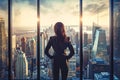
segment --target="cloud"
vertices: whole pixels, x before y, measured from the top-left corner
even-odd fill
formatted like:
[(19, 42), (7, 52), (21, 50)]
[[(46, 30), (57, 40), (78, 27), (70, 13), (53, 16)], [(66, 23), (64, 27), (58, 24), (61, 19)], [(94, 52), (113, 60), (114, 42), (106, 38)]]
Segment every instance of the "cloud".
[[(28, 4), (34, 7), (37, 7), (37, 0), (12, 0), (12, 4), (17, 4), (15, 3), (24, 4)], [(3, 10), (7, 10), (8, 8), (8, 0), (0, 0), (0, 9)]]
[[(78, 7), (79, 3), (79, 0), (41, 0), (41, 2), (40, 9), (41, 13), (48, 14), (51, 12), (58, 14), (60, 14), (64, 13), (65, 15), (65, 13), (71, 14), (75, 14), (73, 13), (79, 12), (79, 5)], [(66, 12), (66, 11), (67, 11), (68, 12)]]
[(37, 0), (14, 0), (13, 3), (26, 4), (36, 7), (37, 5)]
[[(48, 23), (50, 24), (56, 21), (60, 20), (66, 22), (68, 24), (77, 24), (79, 21), (79, 0), (40, 0), (40, 18), (42, 18), (41, 24), (45, 24), (44, 25)], [(38, 0), (13, 0), (12, 5), (12, 11), (13, 27), (29, 26), (33, 26), (36, 25), (35, 18), (36, 20), (37, 9), (36, 11), (37, 6), (37, 2), (36, 1)], [(8, 1), (6, 0), (1, 0), (0, 0), (0, 4), (1, 2), (2, 1), (5, 3), (5, 1)]]
[(40, 6), (46, 7), (47, 8), (51, 8), (52, 6), (52, 1), (50, 0), (40, 0)]
[(65, 0), (40, 0), (40, 4), (43, 6), (49, 7), (47, 6), (49, 5), (54, 5), (54, 3), (63, 3), (67, 1)]
[(8, 0), (0, 0), (0, 9), (6, 11), (8, 8)]
[[(40, 0), (40, 10), (42, 13), (42, 10), (44, 14), (46, 12), (47, 14), (49, 11), (54, 11), (55, 9), (55, 12), (57, 7), (58, 9), (58, 6), (65, 3), (67, 1), (63, 0)], [(61, 5), (61, 7), (62, 7), (62, 6)], [(47, 12), (47, 11), (48, 11), (48, 12)]]
[(92, 25), (90, 26), (94, 25), (92, 23), (94, 22), (100, 25), (107, 25), (108, 28), (109, 24), (109, 0), (91, 0), (87, 1), (89, 0), (84, 0), (83, 3), (83, 24), (86, 25)]
[(98, 1), (92, 0), (90, 1), (92, 2), (86, 2), (86, 5), (84, 7), (84, 11), (89, 12), (93, 14), (95, 14), (99, 12), (100, 13), (106, 10), (107, 8), (108, 10), (109, 5), (108, 7), (108, 2), (110, 1), (106, 0), (98, 0), (100, 1), (96, 0)]
[[(32, 6), (35, 4), (31, 5), (30, 6), (30, 2), (28, 2), (32, 0), (27, 1), (29, 0), (25, 1), (27, 0), (25, 0), (22, 2), (19, 0), (20, 1), (16, 0), (13, 4), (12, 15), (12, 20), (13, 24), (12, 22), (14, 28), (15, 27), (23, 27), (21, 28), (25, 27), (29, 27), (33, 26), (33, 29), (35, 25), (36, 27), (37, 17), (37, 4), (36, 6)], [(34, 4), (36, 2), (35, 0)]]
[[(46, 25), (50, 24), (49, 25), (53, 23), (53, 24), (57, 21), (62, 21), (66, 23), (64, 24), (78, 24), (79, 22), (79, 0), (62, 0), (64, 1), (60, 0), (59, 1), (57, 0), (53, 1), (55, 0), (46, 0), (42, 2), (40, 6), (41, 15), (40, 13), (41, 17), (41, 24), (43, 25), (48, 24)], [(51, 4), (48, 4), (49, 3)]]

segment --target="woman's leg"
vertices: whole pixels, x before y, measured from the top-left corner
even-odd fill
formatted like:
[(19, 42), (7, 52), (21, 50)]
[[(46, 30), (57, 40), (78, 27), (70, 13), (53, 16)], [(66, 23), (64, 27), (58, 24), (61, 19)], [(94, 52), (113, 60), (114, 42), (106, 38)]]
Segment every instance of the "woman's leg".
[(59, 68), (59, 63), (54, 62), (53, 65), (53, 80), (59, 80), (59, 72), (60, 66)]
[(68, 62), (64, 62), (62, 66), (61, 64), (61, 68), (62, 80), (67, 80), (68, 70)]

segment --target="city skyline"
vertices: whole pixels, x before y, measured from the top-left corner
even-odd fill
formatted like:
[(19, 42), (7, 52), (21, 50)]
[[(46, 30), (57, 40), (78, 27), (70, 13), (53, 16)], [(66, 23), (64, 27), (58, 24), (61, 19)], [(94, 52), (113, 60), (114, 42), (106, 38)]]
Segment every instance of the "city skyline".
[[(97, 70), (98, 72), (101, 72), (101, 71), (106, 71), (106, 68), (109, 68), (109, 65), (107, 65), (106, 60), (103, 60), (100, 58), (95, 57), (95, 59), (90, 58), (90, 55), (88, 54), (89, 48), (88, 45), (90, 45), (92, 43), (92, 41), (82, 48), (86, 48), (85, 52), (83, 54), (85, 54), (86, 55), (86, 57), (84, 57), (84, 61), (86, 61), (87, 64), (85, 65), (83, 70), (84, 70), (84, 73), (87, 73), (90, 72), (89, 74), (84, 75), (84, 78), (93, 79), (94, 78), (94, 74), (96, 74)], [(80, 62), (78, 63), (79, 60), (77, 59), (77, 56), (79, 56), (79, 54), (78, 54), (79, 51), (77, 51), (78, 50), (79, 45), (77, 46), (78, 43), (79, 41), (78, 41), (79, 36), (77, 35), (75, 36), (75, 34), (77, 34), (77, 32), (74, 31), (74, 29), (70, 28), (69, 27), (66, 29), (67, 31), (66, 32), (67, 32), (67, 35), (69, 35), (70, 36), (71, 41), (73, 45), (76, 46), (74, 50), (75, 50), (76, 53), (76, 55), (74, 55), (74, 58), (69, 60), (70, 63), (69, 64), (70, 67), (69, 67), (71, 69), (69, 73), (70, 76), (68, 76), (68, 80), (73, 78), (74, 79), (74, 78), (79, 79), (79, 76), (77, 76), (77, 74), (80, 74), (80, 69), (79, 69), (80, 67), (79, 67), (79, 64)], [(47, 77), (50, 79), (52, 78), (52, 72), (49, 72), (49, 70), (51, 71), (52, 70), (52, 67), (50, 65), (51, 64), (51, 61), (50, 60), (48, 60), (48, 58), (45, 56), (43, 58), (42, 57), (40, 61), (42, 64), (40, 68), (41, 68), (41, 71), (40, 72), (43, 72), (43, 74), (42, 75), (40, 75), (40, 78), (42, 78), (45, 79)], [(25, 53), (27, 55), (27, 60), (28, 60), (28, 68), (29, 68), (28, 72), (29, 72), (29, 76), (27, 78), (30, 79), (30, 78), (36, 78), (36, 73), (38, 73), (36, 71), (37, 68), (36, 68), (36, 64), (34, 64), (35, 62), (34, 62), (34, 58), (32, 58), (33, 57), (33, 55), (31, 56), (30, 55), (27, 55), (27, 54), (31, 54), (29, 52)], [(54, 31), (53, 27), (52, 26), (47, 29), (43, 33), (47, 35), (46, 39), (47, 38), (47, 41), (51, 35), (53, 35)], [(17, 40), (16, 46), (18, 44), (19, 46), (22, 47), (22, 42), (25, 42), (26, 40), (25, 39), (22, 39), (22, 37), (20, 36), (21, 34), (17, 35), (16, 40)], [(28, 37), (30, 34), (27, 34), (28, 36), (26, 36), (26, 38), (28, 43), (27, 44), (28, 44), (28, 47), (30, 47), (31, 45), (29, 45), (29, 43), (31, 39), (33, 40), (33, 38), (36, 39), (36, 35), (30, 37)], [(44, 46), (45, 46), (44, 42), (42, 42), (43, 44), (41, 46), (43, 47), (40, 47), (40, 50), (44, 50)], [(106, 66), (105, 68), (100, 68), (100, 70), (98, 70), (99, 68), (97, 67), (98, 66), (100, 67), (101, 62), (103, 64), (103, 66), (101, 66), (101, 67)], [(100, 52), (106, 48), (103, 47), (105, 44), (104, 45), (100, 45), (101, 47), (98, 47), (101, 48)], [(101, 39), (105, 39), (104, 35), (105, 36), (105, 34), (101, 34), (101, 36), (103, 36), (104, 38), (101, 38)], [(23, 44), (25, 44), (23, 45), (23, 49), (25, 49), (24, 45), (27, 43), (23, 43)], [(94, 35), (97, 35), (99, 33), (96, 31), (96, 33)], [(92, 69), (92, 67), (95, 67), (96, 69), (94, 70)], [(43, 38), (42, 38), (43, 40), (45, 39), (45, 36), (43, 36)], [(101, 56), (102, 58), (105, 57), (104, 55), (103, 56)], [(49, 66), (46, 66), (47, 62)], [(87, 70), (85, 70), (85, 67), (87, 67)], [(24, 36), (26, 33), (22, 34)], [(92, 39), (92, 37), (91, 38), (89, 37), (89, 39)], [(98, 40), (95, 39), (95, 41), (94, 42)], [(103, 40), (103, 42), (107, 42)], [(101, 44), (103, 43), (97, 42)], [(91, 61), (91, 63), (87, 63)], [(13, 70), (14, 70), (14, 66), (13, 66)], [(96, 38), (99, 38), (96, 36)], [(103, 54), (106, 54), (103, 52)], [(46, 77), (43, 76), (46, 75)], [(14, 77), (17, 78), (17, 76)], [(49, 64), (48, 61), (50, 62)], [(93, 37), (93, 39), (95, 38)], [(34, 44), (34, 46), (36, 45)], [(103, 48), (101, 48), (102, 46)], [(29, 49), (27, 51), (29, 51)], [(43, 54), (45, 53), (43, 52)], [(87, 55), (89, 55), (88, 57)], [(33, 62), (31, 63), (31, 61)], [(88, 68), (87, 66), (89, 66)], [(92, 72), (91, 70), (93, 70)], [(109, 72), (108, 70), (107, 72)], [(24, 50), (21, 50), (24, 51)], [(103, 31), (105, 31), (103, 30)], [(93, 31), (93, 32), (95, 32)], [(103, 33), (105, 33), (103, 32)], [(20, 40), (22, 40), (20, 41)], [(103, 76), (105, 76), (103, 75)], [(42, 35), (41, 35), (42, 36)], [(74, 36), (75, 36), (75, 37)], [(78, 37), (78, 38), (77, 37)], [(88, 39), (87, 39), (88, 40)], [(45, 41), (46, 42), (46, 41)], [(93, 46), (93, 45), (92, 45)], [(97, 45), (98, 46), (98, 45)], [(17, 48), (16, 48), (17, 49)], [(53, 53), (53, 52), (52, 52)], [(76, 58), (75, 57), (76, 57)], [(105, 58), (106, 59), (106, 58)], [(36, 60), (35, 60), (36, 61)], [(48, 61), (47, 60), (48, 60)], [(78, 64), (77, 63), (78, 63)], [(103, 63), (104, 63), (104, 64)], [(27, 69), (26, 69), (27, 70)], [(76, 69), (77, 69), (77, 70)], [(75, 71), (76, 70), (76, 71)], [(14, 72), (14, 71), (13, 71)], [(14, 76), (14, 75), (13, 75)]]
[[(55, 36), (54, 28), (54, 24), (58, 21), (60, 21), (64, 23), (66, 36), (70, 38), (70, 41), (74, 49), (75, 53), (75, 55), (69, 60), (68, 61), (69, 71), (68, 75), (67, 80), (78, 80), (81, 78), (84, 80), (90, 79), (91, 80), (100, 80), (104, 79), (111, 80), (112, 75), (115, 80), (119, 80), (120, 78), (120, 54), (119, 56), (120, 50), (120, 41), (119, 43), (120, 37), (120, 21), (119, 23), (120, 17), (120, 1), (118, 0), (113, 0), (113, 2), (115, 2), (110, 4), (110, 0), (83, 0), (82, 6), (83, 12), (82, 11), (83, 17), (83, 19), (82, 26), (80, 26), (79, 15), (79, 10), (81, 6), (79, 4), (79, 0), (40, 0), (40, 34), (38, 38), (37, 29), (37, 0), (12, 0), (12, 12), (11, 19), (12, 17), (11, 24), (12, 29), (11, 32), (12, 32), (11, 36), (7, 33), (11, 30), (8, 29), (8, 21), (7, 16), (8, 18), (7, 5), (8, 7), (7, 1), (9, 0), (0, 0), (0, 32), (1, 38), (0, 36), (1, 44), (0, 42), (1, 59), (0, 57), (1, 62), (0, 79), (9, 79), (9, 68), (11, 71), (11, 78), (14, 79), (18, 79), (22, 78), (23, 80), (26, 76), (26, 79), (37, 79), (38, 77), (43, 80), (49, 80), (53, 79), (53, 75), (52, 72), (53, 66), (51, 65), (54, 58), (50, 59), (45, 55), (44, 50), (51, 36)], [(55, 52), (52, 45), (49, 51), (49, 55), (54, 55)], [(70, 52), (68, 48), (66, 48), (63, 53), (67, 53), (66, 57)], [(9, 45), (11, 45), (11, 49), (12, 51), (10, 55), (9, 54), (10, 52)], [(82, 28), (82, 33), (80, 33), (80, 27), (83, 27)], [(12, 42), (9, 42), (10, 37), (11, 37)], [(40, 64), (40, 68), (38, 70), (38, 64)], [(113, 38), (113, 46), (111, 42), (111, 41)], [(11, 69), (8, 67), (10, 67), (9, 63), (11, 64)], [(9, 61), (8, 60), (11, 56), (11, 60)], [(112, 20), (109, 18), (113, 17), (113, 19)], [(109, 27), (109, 23), (113, 23), (110, 25)], [(111, 31), (113, 31), (113, 34), (111, 34)], [(36, 41), (39, 39), (40, 37), (40, 41)], [(114, 6), (109, 6), (112, 4)], [(113, 11), (110, 9), (113, 8)], [(113, 62), (110, 61), (113, 59)], [(36, 54), (40, 54), (39, 56)], [(40, 58), (39, 62), (38, 58)], [(113, 69), (113, 73), (111, 72)], [(21, 77), (25, 75), (25, 77)], [(81, 41), (82, 38), (82, 43)], [(41, 45), (36, 45), (39, 44)], [(80, 63), (82, 62), (83, 64)], [(40, 76), (39, 74), (40, 71)]]

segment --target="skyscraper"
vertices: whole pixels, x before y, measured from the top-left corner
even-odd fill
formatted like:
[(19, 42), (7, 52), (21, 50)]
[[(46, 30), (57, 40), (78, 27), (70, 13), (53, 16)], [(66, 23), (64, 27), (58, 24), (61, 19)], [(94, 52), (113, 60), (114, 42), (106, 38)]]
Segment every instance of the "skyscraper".
[(36, 56), (36, 42), (33, 38), (30, 42), (30, 49), (31, 55), (34, 59)]
[(6, 59), (6, 53), (5, 52), (7, 47), (7, 43), (5, 29), (5, 22), (1, 17), (0, 20), (0, 79), (2, 76), (2, 70), (5, 69), (6, 61), (5, 63)]
[(30, 41), (27, 41), (26, 46), (26, 55), (27, 57), (31, 55), (30, 45)]
[(94, 44), (92, 49), (92, 53), (91, 57), (93, 58), (100, 57), (105, 60), (106, 60), (107, 54), (107, 48), (106, 35), (105, 30), (101, 29), (96, 29), (94, 36)]
[[(105, 61), (101, 58), (97, 58), (89, 60), (89, 62), (87, 68), (87, 77), (92, 80), (94, 80), (94, 74), (96, 73), (105, 72), (109, 72), (110, 69), (109, 64), (109, 63)], [(101, 80), (102, 80), (102, 79), (101, 78)], [(108, 79), (107, 78), (107, 80), (108, 80)]]
[(28, 75), (28, 62), (26, 58), (26, 56), (24, 52), (18, 49), (17, 49), (16, 53), (17, 55), (16, 64), (15, 62), (15, 67), (16, 79), (26, 79)]
[(114, 58), (120, 58), (120, 1), (118, 0), (114, 0), (114, 22), (113, 20), (114, 24)]
[(84, 46), (87, 46), (88, 42), (88, 34), (86, 33), (84, 33)]
[(120, 66), (120, 0), (113, 0), (113, 12), (114, 10), (113, 15), (113, 27), (112, 25), (114, 32), (113, 38), (114, 36), (113, 40), (114, 39), (113, 43), (114, 43), (113, 49), (114, 47), (114, 75), (117, 76), (120, 80), (120, 68), (119, 70)]
[(92, 33), (92, 37), (93, 41), (92, 42), (94, 46), (94, 44), (95, 36), (97, 28), (98, 29), (100, 29), (100, 27), (94, 23), (93, 24)]
[(26, 52), (26, 38), (24, 37), (21, 38), (21, 44), (22, 50), (25, 54)]
[(44, 34), (45, 33), (41, 32), (40, 37), (40, 43), (41, 43), (40, 47), (41, 45), (40, 50), (41, 55), (40, 55), (43, 59), (44, 55), (44, 51), (45, 45), (45, 39)]
[(11, 56), (12, 60), (11, 58), (11, 64), (13, 70), (15, 67), (14, 63), (15, 61), (15, 56), (16, 44), (16, 35), (12, 35), (12, 51)]

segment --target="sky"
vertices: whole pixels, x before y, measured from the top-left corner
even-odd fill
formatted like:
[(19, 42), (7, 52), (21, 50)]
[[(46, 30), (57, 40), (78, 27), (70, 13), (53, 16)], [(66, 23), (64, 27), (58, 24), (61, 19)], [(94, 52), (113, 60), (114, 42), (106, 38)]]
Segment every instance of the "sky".
[[(79, 0), (40, 0), (40, 25), (43, 26), (47, 26), (54, 25), (56, 22), (60, 21), (62, 22), (66, 25), (79, 25), (80, 19), (79, 21), (80, 16), (79, 11), (80, 13), (79, 9), (80, 5), (79, 4)], [(28, 28), (35, 29), (37, 24), (37, 1), (35, 0), (12, 0), (12, 27), (19, 28)], [(83, 0), (83, 15), (82, 22), (83, 20), (83, 25), (92, 25), (93, 23), (94, 22), (100, 25), (109, 26), (109, 0)], [(0, 0), (0, 17), (4, 18), (5, 19), (6, 27), (7, 25), (7, 16), (8, 18), (7, 9), (7, 0)]]

